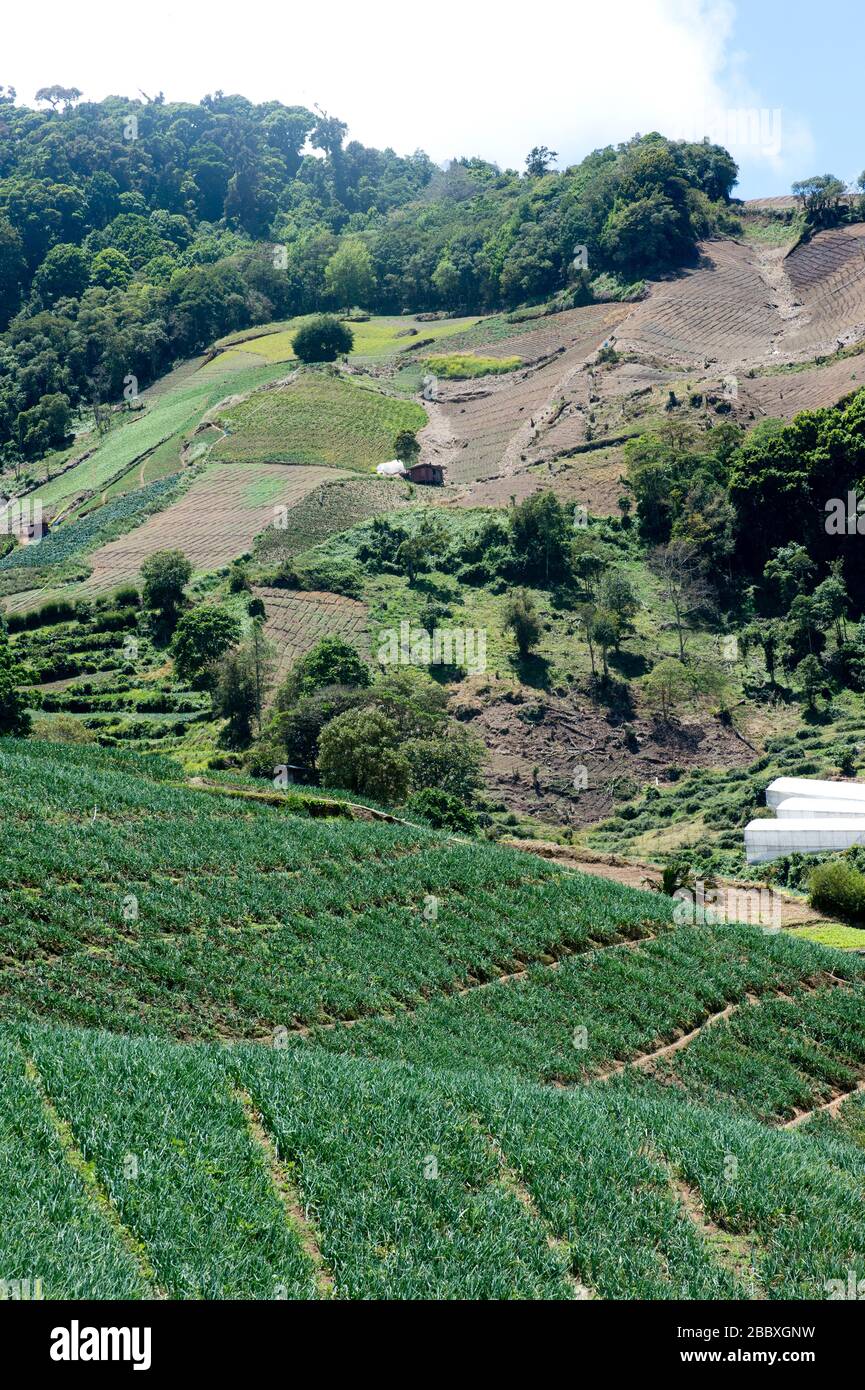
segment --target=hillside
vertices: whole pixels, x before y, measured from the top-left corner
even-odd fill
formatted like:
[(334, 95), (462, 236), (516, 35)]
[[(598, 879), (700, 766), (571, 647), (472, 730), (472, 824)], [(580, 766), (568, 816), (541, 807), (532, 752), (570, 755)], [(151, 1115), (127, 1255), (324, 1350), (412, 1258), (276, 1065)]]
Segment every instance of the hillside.
[[(863, 966), (853, 957), (747, 927), (703, 931), (673, 926), (664, 899), (558, 870), (532, 858), (405, 828), (308, 820), (292, 811), (186, 788), (170, 762), (14, 741), (2, 746), (7, 948), (0, 1034), (6, 1079), (0, 1109), (6, 1163), (27, 1179), (23, 1203), (4, 1185), (3, 1265), (15, 1279), (38, 1265), (47, 1297), (362, 1298), (816, 1298), (840, 1267), (862, 1269), (860, 1101), (835, 1116), (834, 1098), (855, 1093), (865, 1075)], [(85, 924), (74, 906), (84, 894), (92, 907)]]
[(363, 146), (334, 114), (217, 92), (198, 102), (81, 100), (77, 89), (45, 88), (34, 111), (0, 86), (0, 1149), (0, 1284), (38, 1278), (48, 1299), (820, 1301), (865, 1277), (865, 847), (748, 864), (743, 835), (775, 777), (865, 778), (865, 579), (860, 550), (865, 472), (865, 198), (828, 174), (794, 184), (795, 196), (735, 200), (737, 163), (721, 146), (646, 133), (559, 167), (549, 146), (534, 145), (521, 173), (469, 155), (447, 162)]

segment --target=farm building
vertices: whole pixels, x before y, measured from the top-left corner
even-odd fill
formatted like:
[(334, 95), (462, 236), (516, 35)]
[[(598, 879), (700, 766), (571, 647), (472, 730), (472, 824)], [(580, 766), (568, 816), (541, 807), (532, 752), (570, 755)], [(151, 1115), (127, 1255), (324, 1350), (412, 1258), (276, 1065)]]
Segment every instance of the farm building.
[(439, 486), (444, 485), (444, 466), (433, 463), (417, 463), (407, 470), (405, 475), (408, 480), (415, 483)]
[(444, 468), (441, 464), (429, 463), (417, 463), (406, 469), (403, 463), (398, 460), (392, 460), (377, 466), (375, 471), (380, 476), (397, 476), (418, 484), (440, 486), (444, 484)]
[(766, 789), (766, 802), (775, 812), (775, 819), (759, 818), (752, 821), (744, 828), (747, 863), (760, 863), (793, 853), (815, 853), (844, 850), (858, 844), (865, 844), (865, 783), (834, 782), (797, 778), (777, 778)]

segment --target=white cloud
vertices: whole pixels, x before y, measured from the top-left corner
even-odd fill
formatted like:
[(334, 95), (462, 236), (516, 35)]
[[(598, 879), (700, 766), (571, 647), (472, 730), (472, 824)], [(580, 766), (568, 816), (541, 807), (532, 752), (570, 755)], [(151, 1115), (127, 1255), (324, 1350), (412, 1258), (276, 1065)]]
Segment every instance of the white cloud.
[[(596, 146), (627, 139), (639, 129), (691, 134), (713, 113), (742, 105), (775, 109), (772, 93), (754, 93), (742, 79), (740, 55), (731, 52), (736, 10), (730, 0), (616, 0), (606, 5), (543, 0), (516, 8), (498, 0), (439, 0), (427, 7), (402, 0), (377, 0), (373, 6), (337, 0), (319, 10), (261, 1), (247, 10), (221, 0), (198, 6), (158, 0), (135, 6), (100, 0), (70, 7), (67, 0), (44, 0), (37, 10), (18, 7), (4, 19), (4, 81), (14, 83), (21, 97), (31, 101), (37, 86), (53, 82), (78, 85), (88, 98), (164, 90), (167, 99), (195, 100), (219, 88), (251, 97), (321, 105), (350, 122), (350, 136), (375, 145), (391, 144), (402, 153), (422, 146), (437, 160), (473, 152), (519, 168), (531, 144), (545, 143), (561, 152), (560, 164), (577, 160)], [(811, 136), (796, 113), (781, 111), (781, 151), (741, 145), (733, 151), (746, 168), (764, 169), (776, 181), (791, 162), (800, 173)]]

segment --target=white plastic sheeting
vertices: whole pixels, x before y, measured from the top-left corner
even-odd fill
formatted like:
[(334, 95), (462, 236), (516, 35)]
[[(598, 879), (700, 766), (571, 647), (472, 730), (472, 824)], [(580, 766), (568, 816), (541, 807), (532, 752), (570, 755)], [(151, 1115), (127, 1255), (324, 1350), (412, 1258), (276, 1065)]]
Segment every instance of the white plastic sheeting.
[(760, 863), (793, 853), (818, 853), (840, 851), (865, 842), (865, 783), (835, 782), (783, 777), (774, 780), (766, 790), (766, 802), (777, 814), (775, 819), (768, 818), (751, 821), (744, 830), (747, 863)]
[(769, 784), (766, 793), (766, 803), (769, 807), (776, 808), (782, 800), (790, 798), (803, 798), (837, 801), (856, 801), (861, 807), (865, 816), (865, 783), (842, 782), (800, 778), (779, 777)]
[(783, 799), (776, 808), (777, 817), (783, 819), (809, 817), (834, 817), (865, 816), (865, 805), (853, 800), (836, 800), (801, 797)]
[(865, 844), (865, 816), (812, 816), (807, 818), (769, 819), (758, 819), (750, 822), (744, 829), (747, 863), (760, 863), (793, 853), (819, 853), (844, 850), (856, 844)]
[(376, 473), (381, 476), (400, 476), (406, 473), (405, 465), (400, 460), (393, 460), (379, 464), (376, 468)]

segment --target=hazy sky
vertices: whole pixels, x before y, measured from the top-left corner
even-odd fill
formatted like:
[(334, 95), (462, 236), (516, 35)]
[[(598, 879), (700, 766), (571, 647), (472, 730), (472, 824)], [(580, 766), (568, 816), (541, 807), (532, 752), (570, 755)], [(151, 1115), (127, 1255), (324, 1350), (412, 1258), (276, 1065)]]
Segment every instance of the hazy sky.
[(560, 152), (559, 164), (576, 161), (592, 148), (656, 128), (667, 134), (699, 138), (704, 132), (730, 147), (741, 165), (739, 196), (788, 192), (792, 179), (827, 170), (852, 180), (865, 164), (861, 125), (850, 113), (859, 102), (865, 13), (858, 0), (826, 0), (817, 8), (803, 0), (621, 0), (592, 3), (537, 0), (516, 7), (505, 0), (438, 0), (428, 7), (414, 0), (334, 0), (319, 7), (257, 0), (248, 5), (176, 0), (43, 0), (35, 5), (8, 5), (3, 19), (0, 79), (30, 103), (37, 87), (55, 82), (78, 86), (89, 99), (163, 91), (168, 100), (197, 100), (208, 91), (240, 92), (252, 99), (321, 106), (349, 123), (351, 138), (406, 153), (421, 146), (436, 160), (476, 153), (510, 167), (521, 167), (528, 148), (542, 142)]

